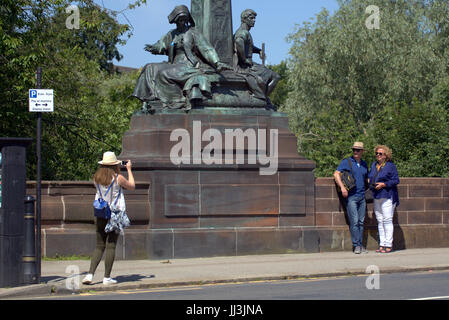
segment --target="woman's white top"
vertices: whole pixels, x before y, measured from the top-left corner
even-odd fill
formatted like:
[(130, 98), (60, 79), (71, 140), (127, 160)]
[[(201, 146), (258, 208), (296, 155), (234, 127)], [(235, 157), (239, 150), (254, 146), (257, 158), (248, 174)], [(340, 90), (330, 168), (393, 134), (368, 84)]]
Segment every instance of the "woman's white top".
[[(117, 175), (114, 183), (106, 196), (105, 195), (110, 185), (110, 184), (106, 186), (102, 185), (98, 185), (100, 189), (102, 196), (103, 200), (104, 200), (111, 206), (115, 201), (119, 195), (121, 186), (117, 183)], [(120, 197), (117, 201), (116, 207), (122, 211), (126, 211), (126, 207), (124, 195), (123, 191), (123, 187), (121, 192)], [(101, 197), (98, 191), (97, 185), (94, 181), (95, 188), (96, 186), (96, 191), (95, 200), (96, 200)]]

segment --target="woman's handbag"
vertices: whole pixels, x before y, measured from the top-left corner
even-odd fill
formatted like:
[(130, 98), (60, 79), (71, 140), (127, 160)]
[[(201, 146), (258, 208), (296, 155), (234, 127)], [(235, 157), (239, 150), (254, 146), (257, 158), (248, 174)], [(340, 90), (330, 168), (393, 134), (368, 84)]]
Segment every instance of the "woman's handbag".
[[(94, 212), (94, 216), (98, 218), (109, 219), (110, 219), (111, 215), (111, 210), (107, 201), (104, 200), (100, 189), (98, 185), (97, 184), (97, 188), (100, 195), (98, 199), (93, 202)], [(105, 197), (106, 197), (115, 181), (115, 176), (114, 178), (106, 193), (105, 192)], [(116, 203), (118, 199), (118, 197), (115, 202)]]
[[(370, 180), (369, 185), (369, 189), (374, 192), (376, 191), (376, 184), (382, 181), (376, 181), (376, 178), (379, 172), (382, 170), (383, 166), (381, 166), (378, 171), (376, 167), (375, 167), (376, 169), (375, 174), (372, 180)], [(374, 165), (374, 161), (372, 165), (372, 166)]]
[[(130, 226), (130, 221), (123, 207), (117, 207), (117, 201), (115, 201), (115, 203), (111, 205), (111, 217), (108, 222), (104, 229), (106, 233), (108, 233), (114, 231), (118, 234), (123, 233), (124, 229)], [(119, 194), (117, 199), (120, 198), (122, 189), (120, 188)]]

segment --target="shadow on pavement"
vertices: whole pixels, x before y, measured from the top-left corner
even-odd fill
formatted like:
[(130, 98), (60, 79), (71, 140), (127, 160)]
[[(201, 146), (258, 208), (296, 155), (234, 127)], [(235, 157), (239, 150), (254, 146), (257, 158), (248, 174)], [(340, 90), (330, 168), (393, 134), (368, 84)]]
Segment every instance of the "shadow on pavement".
[(131, 274), (131, 275), (118, 276), (114, 277), (119, 283), (128, 282), (132, 282), (139, 281), (145, 279), (155, 278), (155, 275), (150, 275), (146, 276), (146, 275), (135, 274)]

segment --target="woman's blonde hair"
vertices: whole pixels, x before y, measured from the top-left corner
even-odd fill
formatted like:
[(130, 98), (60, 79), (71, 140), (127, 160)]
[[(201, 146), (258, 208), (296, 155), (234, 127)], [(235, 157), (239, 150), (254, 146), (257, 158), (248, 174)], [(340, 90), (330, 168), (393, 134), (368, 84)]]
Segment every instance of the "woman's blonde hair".
[(119, 169), (118, 165), (100, 165), (100, 166), (95, 173), (93, 178), (94, 182), (98, 185), (109, 186), (112, 182), (115, 175), (119, 173)]
[(383, 149), (385, 153), (386, 157), (386, 161), (391, 161), (392, 159), (392, 152), (390, 148), (384, 145), (378, 145), (374, 148), (374, 152), (377, 152), (378, 149)]

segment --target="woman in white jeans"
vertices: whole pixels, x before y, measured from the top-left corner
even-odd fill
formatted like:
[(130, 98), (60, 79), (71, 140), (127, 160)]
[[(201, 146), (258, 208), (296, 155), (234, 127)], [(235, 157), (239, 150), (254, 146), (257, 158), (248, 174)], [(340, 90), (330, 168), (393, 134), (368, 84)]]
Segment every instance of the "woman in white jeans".
[(392, 252), (394, 227), (393, 222), (394, 209), (399, 205), (399, 200), (397, 186), (399, 183), (399, 178), (396, 166), (391, 162), (392, 156), (391, 150), (386, 145), (379, 145), (375, 147), (376, 161), (371, 165), (371, 169), (368, 176), (369, 180), (370, 188), (373, 194), (374, 202), (374, 211), (378, 222), (379, 242), (379, 249), (375, 252), (387, 253)]

